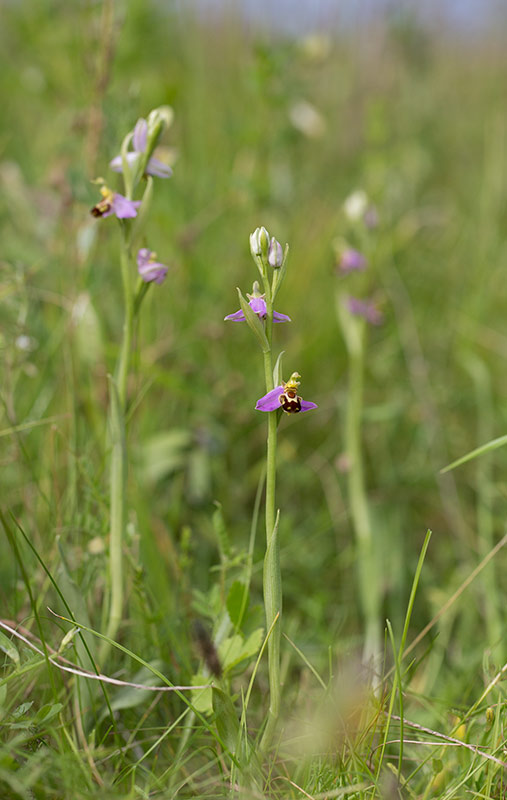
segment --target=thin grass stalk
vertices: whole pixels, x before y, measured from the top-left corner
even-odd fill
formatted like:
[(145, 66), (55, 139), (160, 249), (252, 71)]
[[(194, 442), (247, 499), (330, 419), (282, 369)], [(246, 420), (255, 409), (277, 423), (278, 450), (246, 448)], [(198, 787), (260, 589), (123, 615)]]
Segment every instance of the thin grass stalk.
[(401, 772), (403, 757), (404, 724), (402, 675), (401, 666), (405, 653), (405, 646), (407, 637), (423, 566), (432, 533), (428, 529), (422, 546), (413, 580), (404, 623), (399, 650), (396, 651), (394, 637), (390, 621), (386, 620), (387, 627), (394, 655), (394, 676), (383, 740), (380, 750), (376, 779), (376, 783), (378, 783), (381, 768), (387, 743), (396, 694), (398, 691), (400, 713), (399, 717), (400, 723), (400, 747), (398, 763), (398, 780), (402, 778)]

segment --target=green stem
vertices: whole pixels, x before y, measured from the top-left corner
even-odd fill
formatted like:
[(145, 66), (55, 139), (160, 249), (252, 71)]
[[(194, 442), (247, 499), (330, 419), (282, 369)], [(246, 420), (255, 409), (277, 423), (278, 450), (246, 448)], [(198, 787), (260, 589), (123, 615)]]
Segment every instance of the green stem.
[[(115, 373), (115, 379), (110, 381), (110, 426), (111, 444), (110, 481), (110, 533), (109, 556), (110, 600), (109, 617), (105, 635), (110, 639), (115, 639), (122, 618), (123, 604), (123, 566), (122, 549), (126, 520), (126, 491), (127, 469), (126, 426), (127, 385), (132, 345), (134, 314), (134, 299), (131, 283), (129, 249), (126, 229), (122, 226), (122, 236), (120, 256), (125, 312), (121, 347)], [(104, 661), (110, 646), (104, 639), (100, 655)]]
[(376, 670), (379, 665), (381, 649), (380, 605), (378, 572), (364, 477), (361, 431), (362, 423), (365, 345), (365, 321), (349, 317), (338, 299), (338, 301), (339, 318), (343, 329), (349, 360), (349, 379), (345, 423), (345, 447), (348, 465), (347, 475), (350, 510), (358, 548), (358, 574), (361, 604), (365, 622), (365, 639), (363, 657), (364, 661)]
[(123, 328), (123, 334), (121, 348), (115, 376), (120, 403), (124, 413), (126, 409), (127, 389), (127, 384), (132, 344), (134, 309), (134, 300), (130, 270), (130, 263), (129, 248), (126, 229), (122, 226), (122, 238), (120, 255), (122, 279), (124, 299), (124, 308), (125, 314)]
[[(270, 411), (268, 415), (266, 478), (266, 507), (265, 511), (266, 527), (266, 551), (263, 576), (266, 623), (266, 630), (270, 630), (277, 615), (281, 615), (282, 607), (282, 593), (279, 540), (277, 527), (275, 495), (276, 477), (277, 411)], [(270, 702), (267, 722), (261, 742), (261, 749), (267, 749), (271, 742), (280, 711), (280, 652), (281, 626), (279, 618), (271, 633), (268, 643), (268, 667), (270, 694)], [(270, 349), (264, 353), (264, 364), (266, 389), (267, 393), (273, 389), (272, 338), (272, 311), (271, 293), (266, 293), (267, 316), (266, 321), (266, 335)]]

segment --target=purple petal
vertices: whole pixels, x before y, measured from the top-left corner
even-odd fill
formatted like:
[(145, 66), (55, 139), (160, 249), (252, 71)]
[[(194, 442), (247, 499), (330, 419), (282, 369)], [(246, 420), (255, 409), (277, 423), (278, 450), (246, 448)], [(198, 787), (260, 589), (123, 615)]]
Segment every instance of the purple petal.
[(307, 401), (301, 400), (301, 413), (314, 409), (318, 407), (317, 404), (314, 403), (310, 401)]
[(369, 301), (364, 301), (358, 298), (352, 296), (347, 299), (347, 307), (350, 313), (357, 316), (362, 316), (370, 325), (381, 325), (383, 321), (383, 314), (378, 310), (373, 302)]
[[(123, 164), (121, 154), (112, 159), (109, 165), (112, 170), (121, 173), (123, 170)], [(126, 155), (128, 164), (132, 167), (138, 159), (139, 155), (135, 152), (128, 152)]]
[(148, 248), (140, 248), (137, 255), (138, 272), (144, 282), (154, 282), (158, 284), (162, 283), (166, 276), (168, 271), (168, 266), (154, 260), (156, 254)]
[(147, 144), (148, 125), (146, 119), (140, 118), (137, 122), (134, 129), (132, 142), (133, 146), (135, 152), (140, 153), (145, 152)]
[(256, 409), (264, 412), (268, 412), (276, 410), (281, 407), (279, 400), (280, 395), (284, 392), (284, 386), (279, 386), (269, 392), (258, 400), (255, 407)]
[(241, 309), (236, 312), (225, 317), (224, 320), (237, 321), (244, 321), (245, 317), (243, 312)]
[(137, 263), (139, 269), (146, 265), (149, 261), (151, 257), (153, 251), (148, 248), (140, 248), (137, 255)]
[(162, 283), (166, 276), (168, 271), (168, 267), (158, 262), (148, 262), (147, 264), (139, 267), (138, 271), (141, 277), (144, 282), (154, 282), (158, 284)]
[(260, 318), (264, 319), (267, 313), (267, 309), (265, 300), (261, 297), (257, 297), (253, 296), (249, 301), (249, 305), (252, 309)]
[(132, 218), (137, 217), (137, 209), (141, 205), (141, 201), (135, 201), (129, 200), (120, 194), (115, 192), (112, 204), (111, 210), (119, 219)]
[(112, 170), (117, 172), (121, 172), (122, 170), (122, 160), (121, 155), (118, 155), (110, 161), (109, 165)]
[(352, 248), (348, 248), (343, 251), (339, 263), (339, 267), (342, 272), (346, 273), (354, 271), (361, 271), (365, 269), (367, 265), (367, 260), (359, 251)]
[(146, 174), (162, 178), (168, 178), (172, 176), (173, 172), (170, 166), (153, 157), (149, 159), (145, 169)]
[(291, 321), (291, 318), (286, 315), (280, 313), (274, 310), (273, 315), (273, 322), (276, 323), (287, 322)]

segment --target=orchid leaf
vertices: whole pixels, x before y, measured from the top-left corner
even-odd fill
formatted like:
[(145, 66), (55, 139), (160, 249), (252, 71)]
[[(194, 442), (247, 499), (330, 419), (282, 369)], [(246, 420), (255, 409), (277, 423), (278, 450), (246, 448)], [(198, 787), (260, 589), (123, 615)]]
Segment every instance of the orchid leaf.
[(240, 581), (235, 581), (232, 585), (228, 593), (226, 604), (228, 613), (232, 623), (237, 628), (239, 628), (249, 604), (249, 594), (248, 587)]
[(239, 739), (240, 725), (234, 706), (230, 697), (222, 690), (217, 687), (212, 687), (213, 709), (215, 713), (215, 720), (218, 732), (221, 739), (232, 754), (235, 752)]
[[(204, 689), (198, 689), (192, 690), (191, 695), (192, 704), (196, 711), (205, 714), (211, 714), (213, 710), (212, 699), (212, 687)], [(200, 686), (204, 685), (209, 682), (209, 675), (205, 675), (201, 672), (191, 677), (191, 685)]]

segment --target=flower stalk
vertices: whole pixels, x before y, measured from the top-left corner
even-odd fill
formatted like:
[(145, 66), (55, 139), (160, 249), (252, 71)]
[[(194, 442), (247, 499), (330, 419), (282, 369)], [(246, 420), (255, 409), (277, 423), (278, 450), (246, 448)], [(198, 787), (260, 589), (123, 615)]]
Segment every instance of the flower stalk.
[[(365, 628), (363, 654), (363, 662), (371, 671), (373, 688), (377, 688), (379, 684), (382, 651), (381, 568), (374, 536), (364, 475), (364, 465), (362, 441), (363, 398), (367, 333), (369, 326), (380, 326), (384, 316), (378, 307), (375, 299), (365, 294), (372, 286), (372, 271), (369, 264), (372, 252), (368, 232), (376, 226), (373, 217), (376, 212), (364, 191), (356, 191), (345, 201), (344, 210), (353, 240), (361, 243), (361, 251), (340, 236), (333, 241), (339, 285), (336, 297), (337, 317), (342, 331), (348, 358), (348, 386), (344, 425), (345, 465), (351, 522), (355, 537), (357, 550), (357, 575), (361, 610)], [(350, 295), (344, 285), (354, 288), (354, 295)]]
[(128, 376), (132, 343), (134, 315), (134, 298), (132, 289), (130, 249), (127, 236), (126, 225), (122, 224), (120, 258), (124, 306), (124, 316), (122, 340), (119, 358), (115, 377), (117, 385), (120, 404), (124, 412), (126, 408)]
[[(123, 600), (123, 562), (122, 553), (123, 535), (126, 523), (126, 498), (127, 464), (126, 429), (127, 387), (132, 345), (134, 318), (134, 299), (131, 281), (128, 236), (126, 226), (123, 222), (121, 233), (120, 259), (123, 289), (124, 307), (124, 316), (122, 341), (114, 379), (110, 379), (110, 432), (111, 440), (110, 483), (110, 535), (109, 558), (110, 598), (109, 616), (106, 632), (106, 638), (115, 639), (122, 618)], [(101, 654), (104, 658), (105, 649)]]
[[(276, 485), (277, 411), (269, 411), (267, 429), (266, 482), (265, 518), (266, 534), (266, 550), (263, 573), (263, 587), (266, 621), (266, 630), (270, 630), (275, 618), (279, 615), (268, 642), (268, 670), (270, 693), (270, 700), (267, 723), (261, 742), (261, 748), (265, 749), (269, 746), (280, 711), (281, 692), (280, 681), (280, 656), (282, 597), (282, 587), (278, 530), (275, 493)], [(272, 391), (274, 387), (273, 373), (272, 344), (273, 309), (269, 283), (266, 279), (266, 337), (270, 348), (264, 354), (264, 365), (266, 392)]]
[(373, 669), (374, 675), (378, 670), (381, 650), (380, 595), (378, 568), (374, 544), (367, 494), (365, 485), (362, 443), (363, 390), (364, 379), (366, 320), (361, 316), (355, 316), (342, 301), (341, 293), (337, 295), (337, 312), (343, 333), (348, 355), (348, 387), (345, 420), (345, 450), (347, 470), (347, 485), (351, 516), (358, 549), (358, 576), (360, 600), (365, 624), (365, 635), (363, 653), (363, 662)]

